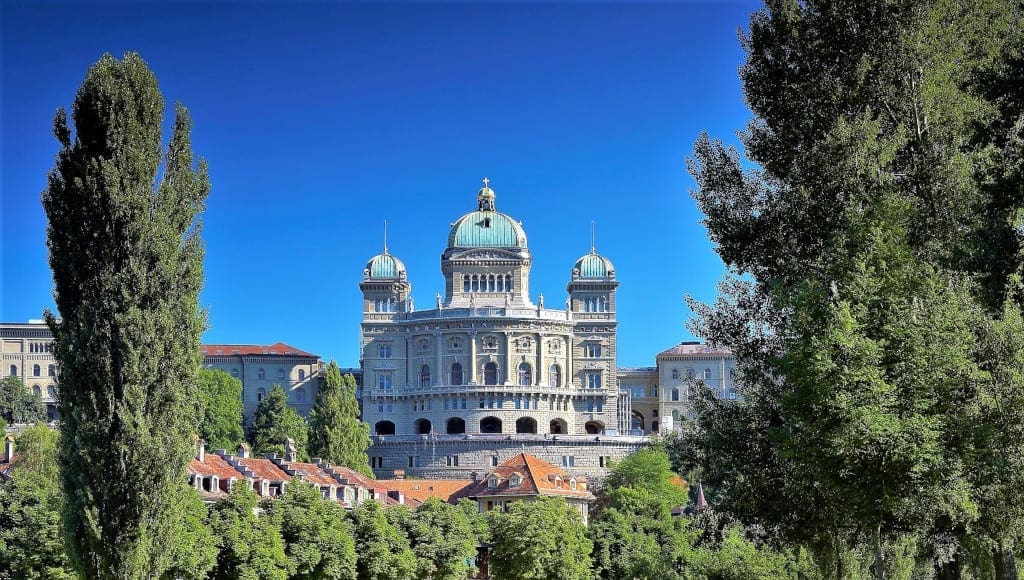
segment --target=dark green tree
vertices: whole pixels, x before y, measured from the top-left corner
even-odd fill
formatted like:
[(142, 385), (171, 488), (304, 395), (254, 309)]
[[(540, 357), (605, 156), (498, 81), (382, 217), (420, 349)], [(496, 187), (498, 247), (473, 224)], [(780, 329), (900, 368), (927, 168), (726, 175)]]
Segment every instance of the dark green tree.
[(244, 438), (242, 423), (243, 418), (242, 389), (241, 381), (220, 370), (201, 369), (199, 375), (201, 416), (198, 433), (206, 441), (208, 449), (236, 450)]
[(76, 578), (63, 544), (61, 532), (61, 513), (63, 500), (57, 475), (57, 432), (45, 426), (37, 425), (24, 431), (17, 439), (17, 457), (10, 469), (10, 480), (0, 483), (0, 578)]
[(430, 498), (414, 510), (410, 510), (403, 506), (395, 506), (387, 510), (388, 520), (409, 538), (411, 547), (416, 557), (416, 578), (447, 579), (453, 580), (465, 578), (470, 569), (468, 563), (476, 554), (475, 537), (471, 526), (460, 508), (434, 498)]
[(269, 516), (273, 518), (280, 529), (285, 546), (285, 552), (290, 562), (289, 577), (301, 579), (345, 579), (354, 577), (356, 573), (356, 552), (352, 534), (343, 509), (338, 503), (324, 500), (318, 488), (304, 482), (296, 481), (288, 485), (282, 498), (266, 503)]
[(324, 379), (321, 383), (316, 402), (309, 416), (309, 455), (319, 457), (334, 464), (345, 466), (371, 477), (373, 473), (370, 467), (366, 451), (370, 444), (368, 425), (360, 420), (355, 380), (351, 374), (342, 376), (336, 363), (332, 361), (327, 367)]
[(416, 566), (416, 558), (404, 533), (389, 522), (382, 507), (375, 501), (371, 500), (358, 505), (350, 514), (353, 524), (353, 533), (355, 540), (357, 559), (357, 579), (362, 580), (411, 580), (415, 578)]
[(287, 404), (287, 395), (281, 386), (275, 385), (256, 408), (250, 425), (249, 438), (255, 453), (260, 454), (271, 453), (284, 454), (286, 438), (294, 439), (298, 452), (299, 459), (308, 459), (307, 445), (308, 431), (306, 420)]
[(34, 423), (46, 420), (46, 409), (40, 394), (33, 393), (18, 376), (8, 376), (0, 379), (0, 417), (6, 424), (21, 423)]
[(491, 533), (490, 572), (496, 580), (533, 579), (551, 579), (584, 580), (592, 578), (591, 567), (592, 541), (587, 537), (586, 528), (579, 512), (568, 504), (564, 498), (542, 496), (533, 501), (514, 501), (507, 512), (491, 512)]
[(217, 540), (207, 523), (208, 510), (196, 488), (179, 482), (171, 508), (172, 517), (168, 519), (169, 525), (156, 540), (162, 543), (160, 553), (163, 561), (156, 560), (151, 563), (151, 576), (169, 580), (204, 580), (215, 565), (218, 553)]
[(203, 281), (203, 251), (197, 218), (209, 189), (205, 163), (196, 167), (190, 144), (191, 121), (185, 108), (178, 104), (163, 168), (161, 134), (165, 104), (154, 76), (138, 54), (128, 53), (121, 62), (107, 54), (89, 68), (72, 106), (73, 131), (63, 109), (58, 111), (53, 131), (61, 147), (41, 200), (48, 219), (47, 242), (59, 317), (45, 312), (61, 369), (61, 424), (60, 465), (65, 501), (64, 531), (75, 567), (86, 577), (137, 577), (150, 573), (149, 562), (156, 558), (154, 538), (166, 527), (171, 501), (191, 456), (191, 435), (197, 427), (197, 376), (201, 361), (200, 338), (205, 319), (197, 300)]
[(257, 515), (258, 496), (246, 485), (235, 485), (227, 498), (221, 499), (210, 508), (209, 525), (216, 540), (218, 549), (215, 566), (210, 573), (211, 578), (219, 580), (233, 580), (238, 578), (284, 580), (288, 577), (290, 561), (286, 554), (280, 529), (274, 519), (265, 514)]

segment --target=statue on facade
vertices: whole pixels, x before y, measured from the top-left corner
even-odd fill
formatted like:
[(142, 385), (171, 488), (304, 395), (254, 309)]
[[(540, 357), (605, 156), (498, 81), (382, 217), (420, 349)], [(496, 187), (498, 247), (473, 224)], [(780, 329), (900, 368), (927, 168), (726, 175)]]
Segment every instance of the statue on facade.
[(442, 307), (442, 298), (439, 292), (436, 295), (436, 307), (439, 311)]

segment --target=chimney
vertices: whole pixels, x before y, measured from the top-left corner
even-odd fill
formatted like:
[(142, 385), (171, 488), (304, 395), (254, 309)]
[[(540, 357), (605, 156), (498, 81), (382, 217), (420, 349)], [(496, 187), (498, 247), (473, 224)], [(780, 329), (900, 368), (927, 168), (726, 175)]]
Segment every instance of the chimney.
[(243, 441), (240, 446), (238, 454), (240, 458), (244, 459), (248, 459), (250, 456), (250, 447), (247, 443)]
[(297, 459), (297, 448), (294, 439), (288, 437), (285, 441), (285, 448), (284, 461), (289, 462), (295, 462)]
[(4, 443), (5, 457), (7, 462), (9, 463), (12, 461), (15, 450), (15, 439), (14, 435), (8, 435), (5, 439)]
[(205, 440), (200, 438), (197, 443), (198, 445), (198, 449), (196, 457), (199, 463), (204, 462), (205, 456), (205, 447), (206, 443)]

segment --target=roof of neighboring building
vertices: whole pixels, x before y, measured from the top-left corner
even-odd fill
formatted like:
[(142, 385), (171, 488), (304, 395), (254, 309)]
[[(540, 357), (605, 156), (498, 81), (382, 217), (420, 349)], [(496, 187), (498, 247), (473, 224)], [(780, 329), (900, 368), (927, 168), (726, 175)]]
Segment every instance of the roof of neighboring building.
[(393, 491), (401, 491), (405, 497), (421, 503), (429, 498), (434, 497), (446, 502), (454, 495), (475, 482), (471, 480), (443, 480), (393, 479), (391, 480), (377, 480), (377, 485)]
[(259, 355), (292, 356), (319, 358), (318, 355), (304, 351), (281, 342), (278, 342), (271, 345), (248, 345), (226, 344), (203, 344), (202, 348), (204, 356)]
[(291, 477), (270, 460), (263, 458), (235, 458), (238, 464), (251, 470), (254, 474), (254, 479), (259, 480), (266, 480), (271, 482), (286, 481), (290, 481)]
[(295, 462), (289, 462), (285, 464), (287, 469), (296, 471), (298, 475), (301, 475), (303, 480), (312, 484), (324, 486), (338, 486), (339, 482), (333, 478), (330, 474), (323, 470), (317, 465), (313, 463)]
[(673, 347), (659, 353), (656, 358), (675, 356), (699, 355), (706, 356), (733, 356), (732, 351), (724, 347), (715, 347), (697, 342), (685, 341)]
[(343, 478), (354, 484), (362, 486), (371, 489), (379, 486), (379, 482), (356, 471), (344, 466), (332, 466), (329, 471), (333, 474)]
[[(525, 453), (519, 453), (495, 468), (480, 481), (476, 481), (451, 497), (451, 501), (463, 497), (548, 495), (591, 500), (596, 497), (586, 489), (586, 479), (580, 476), (571, 476), (565, 471), (532, 455)], [(518, 486), (512, 487), (509, 480), (516, 474), (521, 480)], [(497, 477), (499, 483), (493, 487), (488, 484), (491, 477)], [(572, 489), (570, 483), (573, 478), (577, 483), (576, 489)]]
[(233, 479), (243, 479), (243, 474), (237, 470), (221, 457), (213, 453), (206, 452), (202, 463), (194, 456), (188, 466), (188, 473), (204, 476), (209, 476), (214, 475), (223, 480)]

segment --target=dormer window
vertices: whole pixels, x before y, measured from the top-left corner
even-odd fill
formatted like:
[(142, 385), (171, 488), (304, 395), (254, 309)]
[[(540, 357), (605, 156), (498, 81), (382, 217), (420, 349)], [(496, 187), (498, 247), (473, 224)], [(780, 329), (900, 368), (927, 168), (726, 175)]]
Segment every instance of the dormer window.
[(496, 488), (498, 485), (498, 478), (496, 477), (490, 477), (488, 480), (488, 487), (491, 488)]
[(513, 474), (509, 479), (509, 488), (517, 488), (520, 486), (522, 479), (518, 474)]
[(576, 490), (577, 488), (577, 483), (574, 477), (569, 480), (569, 486), (571, 490)]
[(483, 221), (483, 227), (486, 228), (490, 228), (491, 226), (491, 219), (489, 218), (485, 218)]

